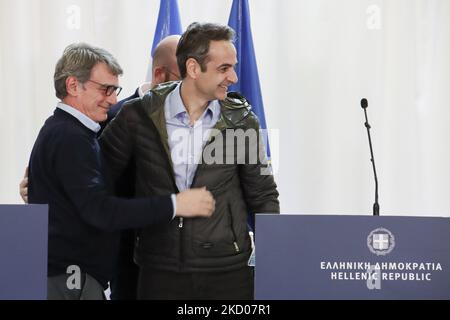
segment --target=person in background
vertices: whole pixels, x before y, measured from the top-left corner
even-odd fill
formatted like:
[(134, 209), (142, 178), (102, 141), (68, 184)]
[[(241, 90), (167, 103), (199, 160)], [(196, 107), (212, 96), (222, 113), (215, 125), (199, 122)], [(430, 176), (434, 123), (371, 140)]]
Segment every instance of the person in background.
[(112, 107), (108, 112), (108, 120), (101, 123), (102, 129), (113, 119), (120, 110), (125, 102), (137, 98), (144, 97), (145, 93), (159, 84), (170, 81), (175, 81), (180, 80), (180, 77), (175, 52), (181, 35), (170, 35), (159, 42), (155, 49), (152, 62), (152, 78), (151, 82), (146, 82), (140, 85), (136, 90), (134, 94), (120, 101)]

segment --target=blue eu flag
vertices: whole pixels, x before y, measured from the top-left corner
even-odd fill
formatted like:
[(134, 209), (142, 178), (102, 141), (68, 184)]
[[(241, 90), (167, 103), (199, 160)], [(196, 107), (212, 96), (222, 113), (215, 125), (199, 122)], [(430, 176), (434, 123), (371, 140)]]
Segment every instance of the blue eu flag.
[[(267, 129), (258, 73), (253, 43), (250, 22), (250, 18), (248, 0), (233, 0), (232, 6), (229, 18), (228, 25), (235, 30), (236, 34), (235, 47), (236, 45), (238, 63), (236, 67), (236, 72), (239, 79), (237, 83), (230, 87), (230, 91), (236, 91), (244, 95), (252, 106), (252, 110), (259, 119), (261, 129)], [(267, 135), (262, 135), (265, 141), (265, 145), (268, 158), (270, 159), (270, 153), (269, 144), (267, 139)], [(254, 230), (254, 221), (249, 213), (247, 221), (250, 229)]]
[[(235, 47), (236, 45), (238, 63), (236, 68), (236, 72), (239, 80), (236, 84), (230, 87), (230, 91), (236, 91), (244, 95), (252, 106), (252, 111), (257, 115), (262, 129), (267, 129), (258, 73), (251, 31), (248, 0), (233, 0), (232, 6), (229, 18), (228, 25), (235, 30), (236, 36)], [(268, 141), (266, 141), (266, 149), (268, 157), (270, 158), (270, 153)]]
[[(153, 57), (154, 51), (159, 42), (169, 35), (182, 35), (182, 29), (181, 22), (177, 0), (160, 0), (160, 5), (157, 23), (155, 31), (154, 36), (151, 52), (151, 57)], [(147, 80), (151, 80), (152, 71), (151, 70), (151, 58), (148, 70)]]

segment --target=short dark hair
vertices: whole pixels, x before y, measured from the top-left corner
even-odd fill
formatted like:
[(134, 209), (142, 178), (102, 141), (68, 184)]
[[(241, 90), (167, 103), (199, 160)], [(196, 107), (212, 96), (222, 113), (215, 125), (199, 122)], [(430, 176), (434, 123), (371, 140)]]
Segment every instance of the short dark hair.
[(66, 83), (66, 79), (70, 76), (76, 77), (81, 83), (85, 83), (90, 77), (91, 72), (94, 66), (98, 63), (105, 63), (111, 71), (113, 75), (122, 75), (123, 71), (117, 61), (109, 52), (104, 49), (92, 46), (85, 43), (75, 43), (66, 47), (61, 58), (58, 61), (55, 68), (54, 77), (54, 85), (57, 97), (63, 99), (67, 96)]
[(194, 22), (188, 26), (188, 27), (181, 37), (177, 47), (176, 56), (181, 78), (185, 78), (187, 73), (186, 66), (186, 61), (190, 58), (195, 59), (200, 65), (202, 72), (206, 71), (206, 66), (210, 43), (210, 41), (219, 41), (223, 40), (230, 41), (234, 40), (235, 33), (233, 29), (228, 26), (212, 23), (202, 23)]

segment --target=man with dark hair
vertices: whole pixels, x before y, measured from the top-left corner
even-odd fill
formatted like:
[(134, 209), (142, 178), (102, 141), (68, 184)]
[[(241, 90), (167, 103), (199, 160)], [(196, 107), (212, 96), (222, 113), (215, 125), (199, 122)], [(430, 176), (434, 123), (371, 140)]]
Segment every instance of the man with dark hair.
[(100, 143), (113, 173), (117, 176), (131, 163), (135, 166), (136, 174), (135, 193), (140, 196), (157, 195), (184, 190), (190, 187), (206, 186), (216, 198), (216, 209), (210, 219), (182, 218), (163, 226), (142, 228), (136, 238), (135, 259), (140, 267), (138, 298), (143, 299), (253, 299), (253, 268), (247, 265), (252, 250), (247, 224), (247, 213), (279, 213), (278, 193), (272, 175), (262, 173), (267, 171), (267, 162), (259, 157), (253, 162), (253, 151), (264, 154), (262, 140), (256, 135), (257, 139), (228, 140), (224, 137), (229, 134), (252, 133), (260, 131), (258, 121), (245, 98), (235, 93), (227, 93), (227, 88), (238, 80), (234, 68), (237, 62), (236, 51), (232, 42), (234, 33), (230, 27), (208, 23), (192, 23), (182, 36), (177, 48), (177, 59), (182, 81), (165, 83), (154, 88), (141, 99), (132, 101), (124, 106), (114, 121), (104, 131)]
[(53, 114), (45, 123), (40, 131), (32, 151), (29, 164), (29, 203), (49, 203), (48, 276), (48, 299), (102, 299), (104, 290), (111, 277), (118, 239), (116, 231), (121, 229), (168, 224), (175, 216), (192, 217), (209, 217), (214, 209), (214, 201), (210, 193), (203, 188), (179, 193), (173, 192), (127, 200), (109, 196), (107, 192), (103, 165), (96, 134), (100, 128), (99, 122), (106, 120), (108, 110), (116, 101), (121, 89), (118, 85), (118, 76), (122, 74), (122, 69), (112, 55), (103, 49), (81, 43), (68, 46), (56, 66), (54, 76), (56, 95), (61, 100)]

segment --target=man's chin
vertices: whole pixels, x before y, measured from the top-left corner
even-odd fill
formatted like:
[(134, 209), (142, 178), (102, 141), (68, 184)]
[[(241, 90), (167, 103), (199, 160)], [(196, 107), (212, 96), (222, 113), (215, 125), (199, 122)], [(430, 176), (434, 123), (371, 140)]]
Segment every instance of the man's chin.
[(99, 115), (95, 118), (97, 119), (93, 119), (94, 121), (98, 123), (106, 121), (108, 117), (107, 114), (107, 113)]
[(227, 97), (227, 92), (228, 94), (227, 90), (219, 92), (216, 95), (216, 99), (221, 100), (225, 100)]

